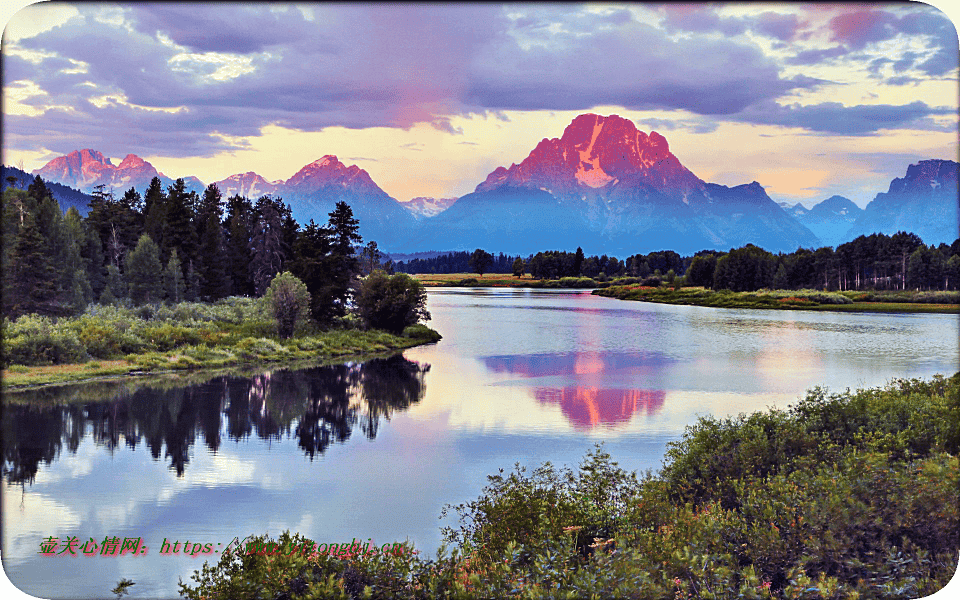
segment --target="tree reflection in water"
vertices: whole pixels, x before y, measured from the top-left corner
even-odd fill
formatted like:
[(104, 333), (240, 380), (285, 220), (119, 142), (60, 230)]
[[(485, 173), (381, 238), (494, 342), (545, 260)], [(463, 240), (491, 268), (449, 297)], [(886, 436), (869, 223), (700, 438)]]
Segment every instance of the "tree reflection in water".
[(41, 463), (51, 464), (63, 449), (75, 454), (83, 437), (113, 453), (121, 444), (133, 449), (142, 443), (156, 460), (165, 459), (181, 477), (189, 461), (189, 449), (199, 438), (214, 453), (221, 446), (223, 434), (231, 440), (296, 438), (299, 446), (311, 459), (323, 453), (332, 443), (347, 441), (357, 427), (369, 439), (375, 439), (382, 421), (422, 400), (425, 390), (424, 377), (430, 366), (411, 362), (398, 354), (387, 358), (300, 370), (281, 370), (261, 373), (251, 377), (219, 376), (189, 386), (179, 382), (161, 382), (130, 390), (128, 384), (120, 382), (73, 386), (59, 390), (53, 388), (8, 394), (3, 416), (3, 477), (10, 483), (32, 483)]

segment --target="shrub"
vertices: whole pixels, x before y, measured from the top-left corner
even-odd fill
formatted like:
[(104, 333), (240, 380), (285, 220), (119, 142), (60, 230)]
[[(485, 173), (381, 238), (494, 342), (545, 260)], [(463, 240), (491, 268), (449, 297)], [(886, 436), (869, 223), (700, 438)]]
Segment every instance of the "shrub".
[(67, 328), (56, 325), (47, 317), (31, 315), (25, 315), (5, 327), (4, 338), (4, 354), (3, 358), (5, 365), (15, 364), (28, 365), (46, 365), (84, 362), (88, 357), (75, 332)]
[(416, 324), (405, 327), (402, 333), (402, 337), (414, 339), (419, 339), (426, 340), (437, 341), (442, 338), (439, 333), (423, 324)]
[(274, 278), (271, 282), (264, 296), (264, 305), (269, 314), (273, 317), (276, 323), (278, 334), (285, 339), (291, 337), (297, 328), (308, 320), (310, 308), (310, 295), (304, 283), (289, 272), (284, 272)]
[(375, 270), (362, 281), (356, 300), (358, 312), (365, 325), (371, 328), (382, 329), (389, 332), (399, 334), (407, 327), (416, 324), (422, 320), (430, 320), (430, 315), (426, 308), (426, 293), (422, 284), (414, 278), (402, 273), (390, 276), (381, 270)]
[(560, 287), (571, 288), (590, 288), (595, 287), (597, 282), (591, 278), (585, 277), (562, 277), (559, 281)]
[(641, 281), (641, 285), (647, 287), (659, 287), (662, 281), (659, 276), (648, 276)]

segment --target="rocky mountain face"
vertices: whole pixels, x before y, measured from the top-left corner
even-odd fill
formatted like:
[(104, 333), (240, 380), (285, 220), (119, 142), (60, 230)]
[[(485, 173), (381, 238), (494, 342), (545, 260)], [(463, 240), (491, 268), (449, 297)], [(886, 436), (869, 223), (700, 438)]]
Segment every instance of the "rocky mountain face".
[(406, 202), (402, 202), (402, 206), (413, 214), (414, 217), (418, 219), (434, 217), (448, 208), (457, 201), (457, 198), (438, 198), (416, 197)]
[[(90, 149), (84, 149), (53, 159), (40, 169), (33, 171), (33, 175), (40, 175), (44, 180), (62, 184), (89, 194), (99, 185), (104, 185), (106, 190), (121, 194), (132, 186), (142, 192), (154, 177), (159, 177), (164, 186), (172, 185), (174, 180), (159, 172), (148, 162), (133, 154), (129, 154), (117, 165), (98, 151)], [(197, 177), (185, 177), (186, 189), (202, 192), (205, 186)]]
[[(326, 223), (337, 202), (346, 201), (360, 222), (360, 234), (367, 240), (376, 240), (381, 246), (388, 249), (407, 240), (416, 224), (414, 216), (375, 184), (367, 172), (354, 165), (348, 167), (331, 154), (303, 167), (289, 179), (271, 182), (253, 172), (232, 175), (216, 183), (224, 199), (237, 194), (254, 199), (266, 194), (282, 198), (291, 206), (294, 217), (303, 225), (312, 219), (319, 224)], [(175, 182), (156, 170), (150, 163), (130, 153), (118, 166), (98, 151), (85, 149), (56, 158), (34, 172), (46, 180), (89, 191), (102, 184), (119, 194), (133, 186), (143, 194), (153, 177), (159, 177), (164, 188)], [(193, 176), (184, 178), (187, 189), (202, 193), (206, 186)]]
[(845, 236), (849, 240), (861, 235), (880, 233), (891, 235), (899, 231), (916, 233), (927, 244), (951, 243), (960, 236), (960, 211), (958, 207), (958, 163), (950, 160), (933, 159), (921, 161), (908, 167), (905, 177), (893, 179), (886, 193), (880, 193), (869, 203)]
[(438, 247), (444, 237), (459, 250), (486, 246), (510, 253), (534, 252), (548, 248), (571, 250), (581, 245), (585, 252), (623, 254), (665, 249), (691, 253), (703, 249), (726, 249), (752, 243), (774, 251), (790, 251), (817, 243), (816, 237), (777, 206), (757, 183), (731, 188), (705, 183), (680, 163), (661, 134), (638, 131), (632, 121), (616, 116), (585, 114), (576, 117), (559, 138), (543, 139), (522, 163), (496, 169), (470, 193), (438, 216), (425, 222), (415, 241), (418, 247)]
[(348, 167), (332, 155), (327, 155), (302, 168), (279, 187), (276, 193), (290, 204), (294, 218), (303, 224), (312, 219), (318, 224), (326, 223), (337, 202), (343, 201), (350, 205), (355, 217), (360, 221), (360, 233), (366, 241), (375, 240), (382, 249), (391, 250), (404, 249), (416, 225), (416, 219), (400, 202), (391, 197), (374, 182), (366, 171), (354, 165)]
[[(380, 188), (365, 170), (327, 155), (301, 168), (288, 180), (268, 181), (253, 171), (234, 175), (216, 182), (224, 198), (239, 194), (254, 199), (264, 194), (279, 197), (291, 205), (295, 219), (304, 224), (311, 220), (323, 225), (338, 201), (347, 202), (360, 222), (362, 236), (392, 253), (485, 249), (498, 252), (527, 254), (549, 249), (572, 250), (579, 246), (587, 253), (623, 256), (667, 248), (687, 255), (703, 249), (726, 250), (752, 243), (774, 252), (840, 244), (862, 234), (912, 231), (928, 243), (951, 242), (958, 237), (957, 162), (931, 159), (909, 167), (904, 178), (894, 179), (887, 193), (879, 194), (864, 211), (840, 195), (829, 198), (810, 209), (773, 202), (758, 182), (730, 187), (704, 182), (680, 163), (661, 134), (640, 132), (629, 119), (585, 113), (572, 120), (559, 138), (543, 139), (521, 163), (495, 169), (472, 192), (458, 199), (417, 198), (399, 203)], [(99, 152), (87, 149), (54, 159), (35, 172), (48, 181), (88, 191), (101, 183), (120, 193), (132, 186), (143, 193), (152, 178), (158, 176), (166, 187), (174, 182), (132, 153), (117, 166)], [(184, 178), (190, 188), (202, 193), (204, 184), (194, 177)]]
[(215, 182), (223, 197), (227, 198), (237, 195), (253, 199), (258, 198), (264, 195), (274, 195), (283, 184), (282, 180), (270, 182), (261, 176), (253, 172), (247, 172), (245, 173), (232, 175), (222, 180)]
[(864, 211), (850, 200), (842, 196), (834, 195), (807, 209), (798, 203), (792, 206), (785, 203), (780, 204), (784, 210), (813, 232), (819, 239), (823, 245), (835, 247), (847, 241), (847, 233)]

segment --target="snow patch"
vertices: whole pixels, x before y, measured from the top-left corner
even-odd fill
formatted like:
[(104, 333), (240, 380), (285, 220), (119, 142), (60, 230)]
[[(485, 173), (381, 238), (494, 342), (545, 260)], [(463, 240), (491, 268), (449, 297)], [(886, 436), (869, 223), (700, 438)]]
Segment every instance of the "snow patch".
[(615, 178), (607, 174), (600, 168), (599, 159), (591, 156), (597, 138), (603, 127), (600, 117), (597, 116), (591, 139), (586, 149), (579, 151), (580, 159), (575, 176), (578, 181), (583, 184), (593, 188), (603, 187)]

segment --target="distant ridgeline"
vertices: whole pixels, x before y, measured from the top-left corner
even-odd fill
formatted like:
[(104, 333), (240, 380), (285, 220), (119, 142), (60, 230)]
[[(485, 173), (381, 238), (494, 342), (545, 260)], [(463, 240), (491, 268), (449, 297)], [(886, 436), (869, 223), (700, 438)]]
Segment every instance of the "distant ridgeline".
[[(84, 217), (88, 214), (92, 196), (62, 184), (49, 181), (45, 181), (47, 188), (60, 206), (62, 211), (65, 212), (74, 206)], [(0, 190), (4, 190), (11, 186), (26, 190), (35, 177), (15, 167), (0, 166), (0, 171), (3, 175), (0, 179)]]
[[(235, 174), (214, 183), (224, 198), (236, 197), (284, 199), (298, 223), (322, 222), (338, 202), (348, 203), (361, 224), (360, 235), (390, 254), (415, 254), (430, 250), (470, 252), (477, 248), (517, 256), (533, 255), (548, 248), (572, 251), (578, 246), (591, 255), (625, 256), (668, 249), (689, 256), (701, 250), (724, 251), (753, 244), (773, 252), (791, 252), (799, 248), (837, 247), (862, 235), (912, 232), (927, 244), (950, 243), (958, 237), (958, 162), (931, 158), (911, 164), (863, 209), (847, 198), (833, 196), (810, 208), (773, 201), (758, 181), (728, 187), (704, 181), (684, 166), (660, 133), (639, 131), (631, 120), (612, 115), (585, 114), (574, 118), (559, 138), (544, 138), (520, 163), (497, 167), (469, 193), (459, 198), (416, 198), (403, 202), (389, 196), (360, 166), (346, 165), (330, 154), (302, 167), (287, 180), (270, 181), (253, 172)], [(97, 186), (119, 196), (133, 188), (142, 195), (155, 177), (166, 190), (174, 181), (132, 153), (116, 164), (96, 150), (84, 149), (54, 159), (32, 174), (89, 193)], [(202, 194), (206, 185), (195, 177), (183, 177), (184, 189)]]

